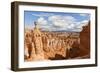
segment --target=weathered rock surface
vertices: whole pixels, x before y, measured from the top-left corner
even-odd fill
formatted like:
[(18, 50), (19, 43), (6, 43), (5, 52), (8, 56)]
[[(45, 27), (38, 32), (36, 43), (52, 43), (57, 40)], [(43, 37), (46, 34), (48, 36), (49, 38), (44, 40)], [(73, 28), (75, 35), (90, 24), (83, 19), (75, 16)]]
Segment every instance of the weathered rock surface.
[(88, 58), (90, 53), (90, 23), (86, 26), (84, 26), (82, 32), (78, 33), (72, 32), (73, 33), (69, 32), (47, 32), (41, 31), (37, 28), (36, 28), (33, 30), (31, 30), (27, 32), (25, 32), (25, 61), (35, 61), (39, 60), (37, 61), (42, 60), (59, 60), (71, 58)]
[(81, 51), (80, 55), (90, 55), (90, 21), (87, 26), (84, 26), (82, 32), (80, 32), (80, 48), (82, 52)]
[[(70, 52), (69, 57), (72, 58), (89, 58), (90, 56), (90, 22), (86, 25), (88, 26), (84, 26), (82, 32), (81, 30), (80, 34), (79, 38), (81, 38), (73, 43), (71, 49), (70, 47)], [(78, 43), (78, 41), (79, 41), (79, 42)]]
[(26, 58), (25, 59), (26, 61), (45, 60), (57, 60), (68, 59), (70, 55), (68, 54), (70, 54), (70, 50), (69, 50), (73, 44), (74, 42), (79, 40), (79, 35), (76, 34), (79, 34), (80, 33), (75, 34), (74, 32), (74, 35), (76, 35), (75, 38), (74, 39), (73, 34), (67, 33), (50, 32), (41, 32), (40, 30), (34, 29), (35, 30), (28, 32), (30, 33), (26, 33), (25, 42), (25, 50), (26, 48), (25, 53), (26, 51), (25, 56)]

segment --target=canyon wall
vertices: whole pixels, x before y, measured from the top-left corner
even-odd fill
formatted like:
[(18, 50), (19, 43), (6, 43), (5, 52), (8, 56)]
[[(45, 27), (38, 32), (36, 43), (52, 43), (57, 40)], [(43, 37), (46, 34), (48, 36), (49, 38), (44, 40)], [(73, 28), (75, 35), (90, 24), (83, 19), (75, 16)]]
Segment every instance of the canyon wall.
[(80, 40), (80, 43), (76, 42), (74, 42), (71, 49), (70, 50), (70, 57), (73, 58), (82, 58), (82, 59), (86, 58), (90, 58), (90, 22), (85, 26), (83, 26), (83, 30), (81, 31), (79, 36)]
[(80, 48), (82, 52), (80, 55), (87, 55), (89, 58), (90, 54), (90, 22), (86, 25), (88, 26), (84, 26), (82, 31), (80, 33)]
[(71, 47), (73, 43), (77, 41), (79, 44), (78, 40), (79, 42), (79, 33), (67, 32), (48, 32), (42, 31), (35, 29), (36, 30), (31, 30), (28, 32), (26, 32), (25, 39), (25, 60), (31, 61), (34, 60), (55, 60), (68, 59), (70, 55), (69, 52)]
[(33, 30), (25, 31), (25, 61), (46, 60), (60, 60), (64, 59), (77, 58), (89, 58), (90, 56), (90, 23), (88, 23), (88, 25), (83, 27), (83, 30), (79, 33), (80, 32), (75, 33), (77, 32), (54, 32), (44, 31), (40, 31), (40, 30), (36, 28)]

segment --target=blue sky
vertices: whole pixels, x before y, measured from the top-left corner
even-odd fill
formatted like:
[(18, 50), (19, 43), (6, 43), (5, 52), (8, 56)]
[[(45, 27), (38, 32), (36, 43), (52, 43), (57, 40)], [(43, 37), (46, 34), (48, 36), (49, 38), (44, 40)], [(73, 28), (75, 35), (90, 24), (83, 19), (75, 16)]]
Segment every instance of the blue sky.
[(73, 31), (78, 32), (82, 31), (82, 27), (85, 26), (86, 26), (86, 25), (90, 19), (90, 14), (82, 13), (69, 13), (65, 12), (67, 13), (59, 12), (44, 12), (40, 11), (42, 12), (38, 11), (24, 11), (24, 19), (25, 27), (28, 28), (34, 28), (34, 22), (37, 22), (39, 26), (39, 27), (41, 30), (50, 31)]

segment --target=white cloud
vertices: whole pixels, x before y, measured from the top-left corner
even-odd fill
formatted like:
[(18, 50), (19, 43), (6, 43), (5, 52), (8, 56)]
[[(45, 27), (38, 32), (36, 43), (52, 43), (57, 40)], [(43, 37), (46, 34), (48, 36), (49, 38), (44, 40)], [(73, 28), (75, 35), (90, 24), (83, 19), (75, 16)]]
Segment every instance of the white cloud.
[(36, 22), (39, 24), (37, 25), (47, 25), (47, 19), (46, 21), (43, 17), (41, 17), (39, 18), (38, 19)]
[(37, 21), (36, 21), (42, 30), (56, 31), (74, 31), (78, 32), (82, 31), (82, 27), (87, 25), (88, 21), (89, 20), (84, 20), (79, 22), (77, 21), (76, 20), (74, 17), (70, 16), (66, 16), (56, 15), (52, 15), (54, 16), (49, 16), (48, 19), (46, 19), (43, 17), (38, 18)]
[(75, 24), (71, 24), (66, 28), (73, 29), (75, 26)]
[(78, 24), (77, 27), (78, 28), (82, 29), (82, 27), (87, 25), (89, 21), (90, 20), (83, 20), (83, 21), (76, 23)]
[(85, 14), (80, 14), (80, 16), (87, 16), (87, 14), (83, 13)]
[(34, 25), (25, 25), (25, 29), (33, 29), (34, 27)]
[(84, 24), (81, 26), (86, 26), (88, 24), (89, 20), (84, 20), (80, 23)]
[(38, 14), (31, 14), (34, 16), (42, 17), (46, 17), (54, 15), (55, 14), (49, 13), (42, 13)]
[(72, 23), (76, 21), (76, 19), (74, 17), (70, 16), (65, 16), (63, 17), (66, 21), (67, 20), (68, 23)]
[(50, 21), (51, 21), (54, 26), (59, 27), (63, 27), (61, 28), (66, 27), (66, 28), (69, 27), (69, 28), (73, 27), (73, 24), (71, 24), (75, 22), (75, 18), (71, 16), (66, 16), (54, 15), (56, 16), (51, 16), (47, 19)]
[(38, 14), (31, 14), (34, 16), (41, 16)]
[(78, 32), (79, 32), (83, 30), (83, 28), (78, 28), (76, 29), (72, 29), (71, 31), (75, 32), (73, 31)]

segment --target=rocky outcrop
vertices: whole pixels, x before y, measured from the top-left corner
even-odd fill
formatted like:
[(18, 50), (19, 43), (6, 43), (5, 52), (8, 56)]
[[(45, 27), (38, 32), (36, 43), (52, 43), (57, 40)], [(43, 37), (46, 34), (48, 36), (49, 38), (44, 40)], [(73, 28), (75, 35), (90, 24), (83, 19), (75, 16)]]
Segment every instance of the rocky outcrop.
[(90, 56), (90, 21), (87, 26), (84, 26), (82, 31), (79, 33), (71, 32), (73, 33), (69, 32), (48, 32), (40, 31), (37, 27), (33, 29), (35, 30), (25, 31), (25, 61), (35, 61), (39, 60), (37, 61), (42, 60), (59, 60), (71, 58), (71, 59), (74, 58), (89, 58)]
[(39, 27), (35, 27), (34, 29), (29, 31), (25, 31), (25, 61), (32, 61), (47, 60), (59, 60), (71, 58), (75, 58), (75, 57), (79, 56), (79, 41), (80, 43), (79, 33), (71, 32), (51, 32), (47, 31), (49, 32), (45, 31), (45, 32), (40, 30), (40, 29), (37, 28)]
[(72, 48), (71, 46), (70, 51), (69, 57), (72, 58), (83, 58), (81, 59), (85, 58), (89, 58), (90, 56), (90, 22), (85, 26), (83, 26), (83, 30), (81, 31), (79, 36), (79, 40), (78, 40), (72, 44)]
[[(26, 31), (25, 35), (26, 33), (25, 38), (25, 60), (28, 61), (43, 60), (57, 60), (68, 59), (69, 57), (72, 58), (69, 56), (73, 56), (70, 54), (74, 52), (72, 51), (70, 51), (70, 49), (72, 46), (76, 41), (79, 42), (79, 36), (78, 34), (80, 33), (63, 33), (59, 32), (61, 33), (55, 32), (42, 32), (38, 29), (35, 29), (30, 31), (27, 33)], [(75, 48), (78, 46), (73, 46)]]
[(43, 48), (42, 37), (42, 33), (36, 26), (33, 31), (32, 29), (30, 32), (26, 33), (25, 38), (25, 57), (27, 58), (24, 58), (28, 61), (37, 60), (44, 60), (44, 53)]
[(75, 58), (81, 56), (79, 55), (80, 53), (80, 48), (79, 47), (80, 43), (78, 41), (81, 39), (78, 40), (73, 43), (71, 48), (70, 49), (70, 55), (69, 53), (70, 58)]
[(82, 31), (80, 33), (80, 47), (81, 51), (80, 55), (88, 55), (89, 58), (90, 54), (90, 21), (87, 26), (84, 26)]

